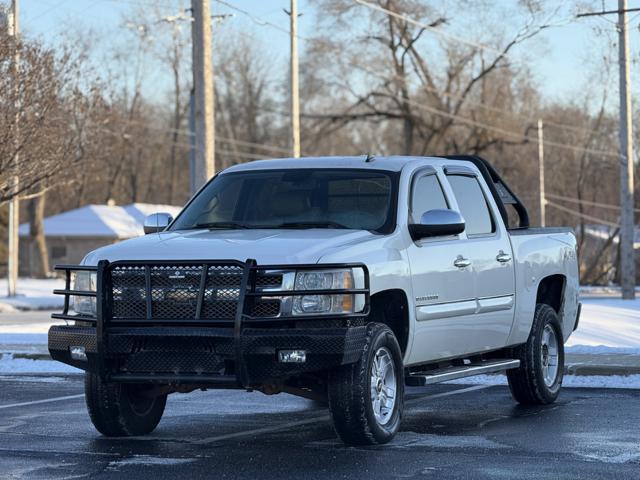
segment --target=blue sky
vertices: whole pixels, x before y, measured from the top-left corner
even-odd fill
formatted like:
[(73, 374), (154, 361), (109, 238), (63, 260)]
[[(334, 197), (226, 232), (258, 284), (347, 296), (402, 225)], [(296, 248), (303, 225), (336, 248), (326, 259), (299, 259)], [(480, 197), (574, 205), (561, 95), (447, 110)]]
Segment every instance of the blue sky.
[[(526, 55), (526, 61), (531, 67), (535, 80), (542, 90), (546, 98), (556, 100), (571, 100), (589, 81), (590, 72), (585, 65), (585, 59), (600, 57), (608, 52), (616, 52), (615, 48), (607, 44), (606, 37), (595, 37), (593, 27), (598, 26), (615, 38), (615, 16), (609, 16), (609, 21), (601, 19), (584, 19), (548, 31), (535, 41), (535, 48), (531, 48), (531, 44), (514, 52), (515, 57)], [(21, 28), (25, 34), (41, 38), (48, 42), (60, 42), (60, 35), (71, 29), (93, 28), (107, 35), (119, 36), (126, 31), (121, 18), (138, 5), (149, 6), (158, 5), (176, 9), (176, 14), (187, 1), (173, 0), (21, 0)], [(283, 12), (283, 8), (288, 8), (289, 0), (227, 0), (232, 4), (252, 14), (256, 21), (240, 13), (225, 21), (219, 28), (231, 28), (252, 34), (268, 50), (269, 58), (284, 68), (288, 57), (289, 41), (287, 35), (268, 26), (259, 25), (257, 19), (265, 20), (286, 29), (288, 25), (288, 17)], [(314, 10), (307, 0), (299, 0), (299, 11), (303, 14), (299, 23), (300, 35), (312, 34), (315, 23)], [(637, 59), (640, 52), (640, 35), (638, 31), (640, 16), (636, 17), (632, 13), (631, 32), (632, 58)], [(616, 99), (617, 95), (617, 70), (612, 75), (610, 98)], [(215, 1), (211, 1), (213, 13), (227, 13), (232, 11)], [(631, 73), (636, 85), (640, 85), (638, 64), (634, 62)], [(564, 2), (564, 13), (567, 17), (575, 11), (574, 2)], [(617, 1), (607, 0), (604, 7), (612, 9), (617, 7)], [(630, 1), (630, 7), (640, 6), (640, 2)], [(514, 3), (509, 0), (497, 0), (507, 4)], [(559, 0), (546, 0), (557, 4)], [(633, 92), (640, 92), (637, 86)], [(300, 48), (304, 51), (304, 41)]]

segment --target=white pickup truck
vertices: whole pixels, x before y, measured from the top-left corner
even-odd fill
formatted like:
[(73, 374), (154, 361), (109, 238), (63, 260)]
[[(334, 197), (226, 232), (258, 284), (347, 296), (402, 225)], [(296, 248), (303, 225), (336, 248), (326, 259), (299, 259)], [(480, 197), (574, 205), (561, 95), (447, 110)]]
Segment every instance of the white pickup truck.
[(338, 435), (349, 444), (381, 444), (391, 440), (401, 425), (404, 385), (419, 386), (478, 374), (506, 371), (513, 398), (524, 404), (548, 404), (557, 398), (563, 378), (563, 345), (579, 323), (577, 244), (571, 230), (562, 228), (530, 228), (526, 209), (487, 161), (477, 157), (373, 157), (369, 156), (264, 160), (231, 167), (209, 181), (174, 219), (163, 213), (151, 215), (144, 224), (147, 235), (88, 253), (81, 265), (56, 266), (66, 277), (64, 311), (52, 316), (72, 324), (51, 327), (48, 347), (53, 358), (86, 370), (86, 400), (91, 419), (98, 431), (107, 436), (141, 435), (153, 431), (162, 417), (168, 394), (199, 389), (238, 388), (272, 394), (285, 392), (327, 402)]

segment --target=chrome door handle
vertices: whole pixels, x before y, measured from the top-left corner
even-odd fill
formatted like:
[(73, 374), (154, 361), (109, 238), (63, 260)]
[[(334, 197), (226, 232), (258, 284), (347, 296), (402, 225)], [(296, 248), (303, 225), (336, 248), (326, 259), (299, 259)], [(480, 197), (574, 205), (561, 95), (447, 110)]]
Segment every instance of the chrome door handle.
[(505, 263), (510, 261), (512, 257), (508, 254), (501, 250), (496, 257), (496, 260), (501, 263)]
[(460, 255), (459, 255), (453, 263), (455, 267), (462, 268), (463, 268), (467, 267), (471, 265), (471, 260), (465, 258)]

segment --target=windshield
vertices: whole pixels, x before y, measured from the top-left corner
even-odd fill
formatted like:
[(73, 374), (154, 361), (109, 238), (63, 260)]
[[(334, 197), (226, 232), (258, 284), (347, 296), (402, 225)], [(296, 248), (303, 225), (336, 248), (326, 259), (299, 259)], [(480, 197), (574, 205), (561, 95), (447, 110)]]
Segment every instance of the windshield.
[(186, 208), (172, 225), (171, 230), (207, 228), (340, 228), (377, 231), (383, 233), (390, 233), (395, 226), (394, 200), (398, 174), (382, 171), (339, 169), (286, 169), (237, 172), (220, 175), (210, 182)]

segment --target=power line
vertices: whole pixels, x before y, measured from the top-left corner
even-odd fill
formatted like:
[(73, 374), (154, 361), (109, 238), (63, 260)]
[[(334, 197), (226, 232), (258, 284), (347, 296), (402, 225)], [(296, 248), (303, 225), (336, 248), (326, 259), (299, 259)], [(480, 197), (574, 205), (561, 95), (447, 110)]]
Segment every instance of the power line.
[[(493, 131), (512, 138), (537, 142), (537, 137), (530, 136), (517, 132), (507, 130), (474, 120), (431, 107), (422, 104), (408, 99), (401, 99), (396, 95), (391, 96), (430, 113), (457, 120), (466, 124), (479, 127), (489, 131)], [(546, 140), (545, 143), (547, 145), (579, 152), (590, 153), (596, 155), (608, 156), (617, 158), (618, 154), (614, 152), (575, 146)], [(216, 0), (217, 2), (226, 6), (248, 17), (261, 26), (269, 26), (289, 35), (290, 32), (270, 22), (263, 21), (250, 13), (223, 0)], [(366, 6), (371, 5), (361, 0), (354, 0)], [(387, 10), (373, 5), (376, 10)], [(363, 68), (359, 65), (358, 68)]]
[[(544, 196), (571, 203), (582, 204), (598, 208), (613, 210), (619, 211), (622, 208), (618, 205), (616, 205), (598, 202), (590, 201), (573, 197), (568, 197), (554, 194), (546, 193)], [(635, 208), (633, 211), (640, 212), (640, 208)]]
[[(192, 145), (188, 143), (185, 143), (168, 139), (157, 139), (150, 137), (146, 137), (145, 141), (152, 144), (165, 146), (168, 145), (175, 145), (183, 148), (187, 150), (191, 149)], [(237, 156), (242, 158), (251, 159), (266, 159), (267, 156), (249, 152), (234, 152), (227, 150), (219, 150), (220, 153)], [(101, 127), (96, 129), (115, 136), (121, 137), (126, 140), (132, 140), (132, 136), (129, 134), (109, 129), (105, 127)], [(225, 143), (229, 143), (229, 141), (222, 141)]]
[[(489, 131), (493, 131), (509, 137), (537, 142), (537, 137), (531, 136), (494, 126), (464, 117), (431, 107), (422, 104), (408, 99), (401, 99), (402, 101), (415, 107), (431, 113), (459, 121), (466, 124), (479, 127)], [(608, 156), (617, 158), (618, 154), (614, 152), (575, 146), (546, 140), (545, 145), (553, 146), (570, 150), (598, 155)]]
[(355, 0), (356, 3), (366, 7), (386, 14), (429, 31), (435, 34), (452, 41), (476, 48), (484, 50), (492, 51), (506, 58), (507, 57), (507, 53), (497, 48), (489, 46), (485, 44), (470, 41), (442, 31), (430, 25), (413, 19), (405, 15), (368, 2), (363, 0)]
[[(216, 2), (223, 5), (248, 17), (255, 23), (261, 26), (268, 26), (288, 35), (291, 35), (288, 30), (268, 21), (259, 18), (249, 12), (223, 0), (216, 0)], [(507, 114), (515, 118), (519, 117), (527, 120), (531, 122), (537, 121), (537, 118), (526, 117), (522, 115), (517, 115), (507, 111), (479, 103), (466, 101), (467, 103), (476, 105), (486, 109)], [(590, 130), (549, 121), (543, 119), (546, 124), (569, 130), (580, 131), (589, 133)], [(349, 61), (348, 64), (380, 78), (387, 78), (374, 71)], [(380, 11), (396, 13), (375, 5), (359, 0), (354, 0), (358, 3)], [(435, 89), (427, 87), (422, 87), (451, 98), (462, 98), (452, 94), (439, 92)], [(429, 26), (420, 25), (439, 34), (444, 33)], [(476, 47), (481, 45), (454, 37), (464, 43), (470, 43)], [(303, 40), (311, 40), (296, 34), (297, 38)], [(503, 51), (496, 49), (492, 49), (500, 53)], [(400, 15), (404, 19), (408, 21), (404, 16)], [(414, 20), (409, 23), (416, 23)], [(394, 77), (399, 77), (395, 74)]]
[(606, 220), (586, 214), (580, 212), (563, 206), (551, 201), (547, 201), (547, 205), (551, 206), (559, 210), (570, 214), (583, 219), (595, 222), (600, 224), (607, 225), (613, 227), (619, 227), (620, 225), (616, 223), (610, 222)]
[[(216, 142), (231, 143), (239, 145), (261, 149), (280, 153), (289, 154), (291, 151), (285, 148), (266, 144), (242, 140), (216, 135)], [(162, 127), (150, 125), (146, 122), (138, 120), (122, 118), (117, 121), (129, 124), (142, 126), (149, 129), (167, 133), (175, 133), (182, 136), (193, 137), (194, 135), (191, 131), (183, 129), (178, 129), (170, 127)]]
[[(244, 15), (257, 24), (261, 26), (268, 26), (275, 29), (280, 31), (290, 36), (291, 32), (285, 28), (273, 23), (259, 18), (247, 11), (223, 0), (214, 0), (218, 3), (227, 7)], [(297, 38), (303, 40), (307, 40), (299, 35), (296, 35)]]
[[(518, 118), (529, 122), (532, 124), (541, 118), (546, 126), (550, 125), (561, 129), (583, 133), (593, 133), (593, 129), (558, 123), (546, 119), (535, 114), (527, 115), (513, 112), (488, 105), (484, 103), (471, 101), (462, 96), (447, 92), (442, 92), (435, 88), (424, 85), (421, 85), (421, 89), (435, 93), (441, 96), (464, 101), (463, 103), (490, 111), (503, 114), (513, 118)], [(364, 71), (383, 80), (388, 80), (388, 77), (366, 67), (352, 62), (348, 62), (349, 65)], [(390, 78), (402, 79), (401, 75), (393, 74)]]

